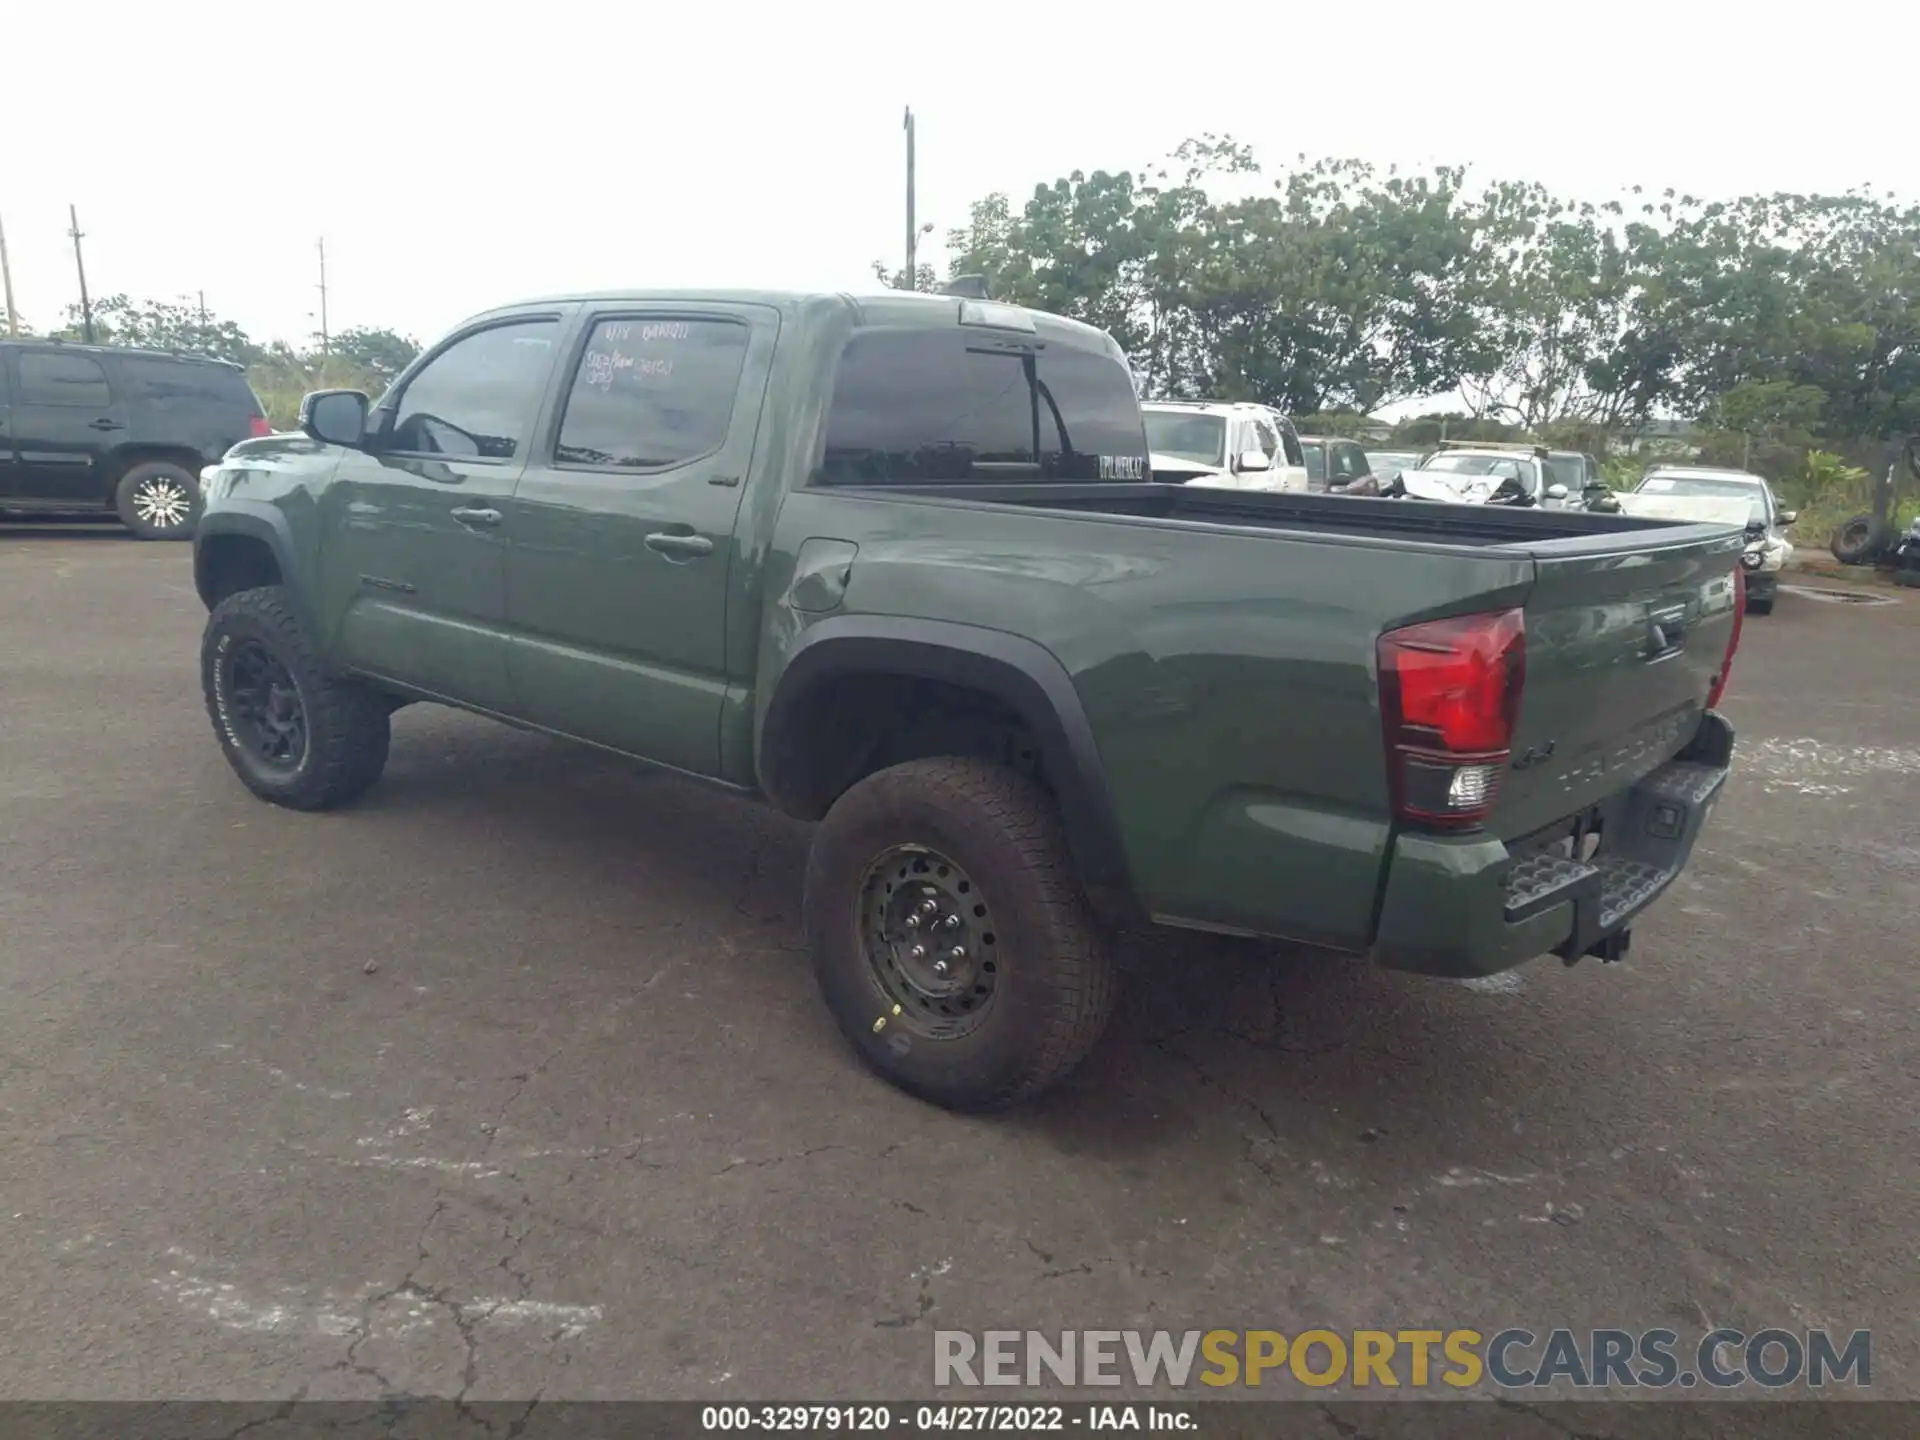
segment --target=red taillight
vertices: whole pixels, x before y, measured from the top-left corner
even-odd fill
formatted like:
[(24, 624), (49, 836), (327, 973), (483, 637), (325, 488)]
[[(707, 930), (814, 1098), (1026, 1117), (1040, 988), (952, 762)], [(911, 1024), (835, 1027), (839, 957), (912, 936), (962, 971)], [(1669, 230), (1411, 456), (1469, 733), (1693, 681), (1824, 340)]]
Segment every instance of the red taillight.
[(1706, 707), (1710, 710), (1717, 707), (1729, 683), (1732, 665), (1741, 637), (1745, 605), (1745, 572), (1743, 566), (1737, 565), (1733, 569), (1734, 588), (1733, 623), (1728, 645), (1720, 670), (1709, 691)]
[(250, 438), (259, 438), (266, 437), (272, 434), (272, 428), (267, 418), (261, 415), (252, 416), (250, 424)]
[(1509, 610), (1428, 622), (1388, 632), (1377, 641), (1379, 684), (1395, 809), (1401, 819), (1442, 826), (1470, 826), (1484, 820), (1496, 802), (1518, 716), (1525, 666), (1525, 627), (1521, 610)]

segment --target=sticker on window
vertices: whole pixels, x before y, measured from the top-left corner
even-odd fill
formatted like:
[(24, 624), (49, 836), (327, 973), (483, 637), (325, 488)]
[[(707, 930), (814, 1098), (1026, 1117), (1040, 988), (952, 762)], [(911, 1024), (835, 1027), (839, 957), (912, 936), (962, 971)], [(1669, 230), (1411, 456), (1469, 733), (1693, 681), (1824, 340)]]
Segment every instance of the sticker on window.
[(1103, 480), (1138, 481), (1145, 478), (1145, 459), (1138, 455), (1109, 455), (1103, 454), (1098, 457), (1099, 478)]

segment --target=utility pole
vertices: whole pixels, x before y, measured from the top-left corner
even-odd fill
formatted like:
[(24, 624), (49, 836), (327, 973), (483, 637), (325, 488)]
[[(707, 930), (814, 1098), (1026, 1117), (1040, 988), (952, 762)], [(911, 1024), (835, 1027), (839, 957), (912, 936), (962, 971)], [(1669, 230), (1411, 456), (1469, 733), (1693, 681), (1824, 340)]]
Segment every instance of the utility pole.
[(324, 237), (320, 237), (318, 244), (319, 264), (320, 330), (322, 343), (323, 357), (330, 357), (330, 337), (328, 325), (327, 303), (326, 256)]
[(910, 106), (905, 112), (903, 124), (906, 138), (906, 213), (905, 270), (902, 288), (911, 290), (916, 288), (917, 280), (916, 257), (918, 230), (915, 213), (915, 122)]
[(83, 235), (78, 226), (76, 207), (70, 203), (70, 234), (73, 239), (83, 315), (83, 332), (86, 343), (91, 344), (95, 342), (95, 337), (89, 297), (86, 282), (81, 245)]
[(200, 290), (198, 294), (198, 313), (200, 326), (204, 329), (207, 323), (204, 290)]
[(9, 336), (18, 335), (18, 324), (12, 285), (10, 265), (6, 248), (3, 222), (0, 225), (0, 279), (3, 283)]

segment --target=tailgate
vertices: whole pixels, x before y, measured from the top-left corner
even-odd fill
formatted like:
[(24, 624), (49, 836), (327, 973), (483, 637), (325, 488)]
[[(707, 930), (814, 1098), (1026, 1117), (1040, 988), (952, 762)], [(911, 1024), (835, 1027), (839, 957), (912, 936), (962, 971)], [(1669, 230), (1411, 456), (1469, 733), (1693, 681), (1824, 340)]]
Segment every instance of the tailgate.
[(1618, 793), (1672, 757), (1691, 738), (1725, 657), (1735, 619), (1735, 574), (1743, 541), (1741, 531), (1722, 525), (1691, 524), (1621, 535), (1585, 537), (1533, 546), (1537, 579), (1525, 602), (1526, 668), (1511, 764), (1491, 826), (1505, 840), (1527, 835)]

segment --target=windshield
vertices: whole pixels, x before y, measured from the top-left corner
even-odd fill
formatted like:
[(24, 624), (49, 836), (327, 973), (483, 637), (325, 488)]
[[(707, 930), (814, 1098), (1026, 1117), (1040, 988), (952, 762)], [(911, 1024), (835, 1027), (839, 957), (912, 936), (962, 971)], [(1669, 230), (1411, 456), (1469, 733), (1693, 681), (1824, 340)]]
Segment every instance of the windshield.
[(1474, 475), (1486, 475), (1492, 473), (1495, 467), (1504, 463), (1513, 464), (1509, 457), (1499, 456), (1451, 454), (1436, 454), (1428, 459), (1421, 468), (1431, 470)]
[(1549, 457), (1546, 466), (1551, 482), (1565, 486), (1570, 494), (1582, 490), (1586, 484), (1586, 469), (1583, 459), (1573, 456), (1561, 457)]
[(1327, 459), (1325, 446), (1316, 442), (1302, 440), (1303, 462), (1310, 481), (1321, 482), (1327, 478)]
[(1225, 459), (1226, 422), (1221, 416), (1169, 411), (1144, 410), (1143, 415), (1149, 449), (1152, 453), (1209, 466), (1223, 466)]
[(1417, 465), (1420, 457), (1417, 452), (1379, 451), (1366, 451), (1370, 465), (1376, 473), (1411, 468)]
[(1752, 506), (1752, 518), (1764, 523), (1770, 522), (1765, 490), (1757, 482), (1707, 477), (1654, 475), (1644, 479), (1639, 488), (1640, 493), (1719, 499), (1748, 500)]

